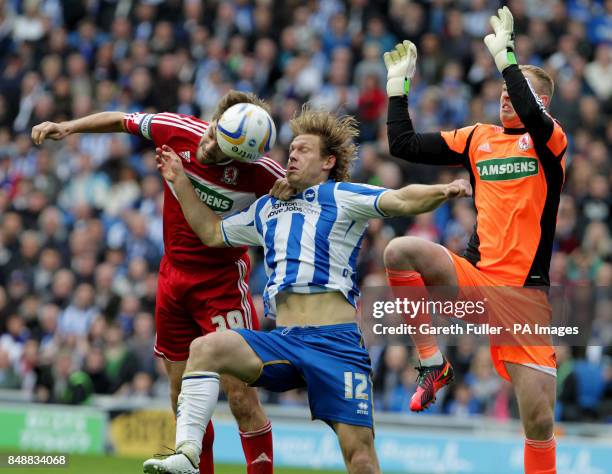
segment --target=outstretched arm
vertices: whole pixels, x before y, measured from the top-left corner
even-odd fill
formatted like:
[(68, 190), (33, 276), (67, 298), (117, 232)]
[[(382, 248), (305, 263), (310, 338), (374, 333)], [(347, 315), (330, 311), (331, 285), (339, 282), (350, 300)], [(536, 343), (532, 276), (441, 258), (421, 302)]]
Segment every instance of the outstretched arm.
[(417, 184), (409, 185), (397, 190), (388, 191), (381, 195), (379, 205), (382, 212), (389, 216), (405, 216), (429, 212), (435, 209), (448, 199), (462, 197), (471, 196), (472, 192), (470, 184), (466, 180), (458, 179), (449, 184), (429, 185), (423, 185)]
[(417, 56), (417, 50), (415, 45), (406, 39), (392, 50), (384, 54), (384, 61), (388, 71), (387, 76), (387, 93), (389, 97), (388, 116), (387, 120), (389, 148), (391, 155), (411, 162), (436, 165), (460, 165), (465, 163), (464, 147), (451, 147), (440, 133), (417, 133), (414, 129), (408, 110), (408, 97), (412, 78), (415, 71)]
[[(466, 160), (464, 153), (460, 153), (451, 149), (440, 132), (434, 133), (417, 133), (414, 129), (408, 110), (408, 96), (399, 96), (389, 98), (387, 127), (390, 155), (415, 163), (453, 166), (462, 165)], [(461, 150), (465, 151), (466, 147)]]
[(184, 170), (180, 157), (167, 144), (156, 150), (157, 168), (172, 188), (181, 206), (182, 212), (192, 229), (204, 244), (210, 247), (226, 247), (221, 230), (221, 219), (205, 204), (199, 199)]
[(527, 79), (517, 65), (510, 65), (503, 71), (503, 75), (510, 100), (515, 111), (534, 141), (546, 145), (553, 132), (554, 126), (554, 122), (551, 117), (547, 112), (539, 96), (535, 93)]
[(122, 132), (126, 131), (123, 122), (125, 114), (122, 112), (102, 112), (83, 117), (78, 119), (58, 123), (52, 122), (44, 122), (33, 127), (31, 133), (31, 138), (36, 145), (42, 144), (45, 139), (60, 140), (71, 134), (78, 133), (105, 133)]
[[(541, 97), (535, 92), (532, 86), (521, 70), (517, 63), (515, 52), (513, 24), (513, 16), (507, 6), (498, 10), (498, 15), (491, 16), (490, 23), (494, 32), (486, 36), (484, 40), (486, 46), (493, 57), (498, 70), (502, 73), (510, 100), (514, 109), (520, 120), (533, 140), (540, 158), (544, 160), (560, 160), (564, 153), (567, 145), (567, 140), (559, 125), (555, 123), (547, 111)], [(557, 135), (556, 140), (551, 140), (556, 128)], [(543, 96), (550, 102), (550, 97)]]

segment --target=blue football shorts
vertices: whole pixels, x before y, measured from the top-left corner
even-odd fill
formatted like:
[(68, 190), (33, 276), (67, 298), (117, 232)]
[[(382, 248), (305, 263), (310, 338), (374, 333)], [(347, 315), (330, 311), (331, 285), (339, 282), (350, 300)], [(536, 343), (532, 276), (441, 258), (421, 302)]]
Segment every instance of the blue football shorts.
[(313, 419), (319, 419), (329, 423), (336, 422), (373, 428), (372, 371), (369, 355), (365, 348), (360, 330), (355, 323), (348, 323), (315, 327), (279, 327), (272, 331), (265, 332), (242, 329), (236, 330), (246, 341), (263, 362), (263, 368), (259, 377), (249, 385), (262, 387), (274, 392), (282, 392), (297, 388), (307, 387), (310, 408)]

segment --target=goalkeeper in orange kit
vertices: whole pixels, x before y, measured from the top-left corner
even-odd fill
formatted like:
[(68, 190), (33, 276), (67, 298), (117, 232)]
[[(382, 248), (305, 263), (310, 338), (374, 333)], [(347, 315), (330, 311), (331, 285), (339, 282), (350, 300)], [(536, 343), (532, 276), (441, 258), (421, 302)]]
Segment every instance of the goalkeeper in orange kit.
[[(387, 92), (389, 96), (388, 135), (391, 154), (408, 161), (427, 164), (463, 166), (470, 174), (477, 217), (476, 227), (463, 256), (458, 256), (437, 244), (413, 237), (401, 237), (391, 241), (385, 252), (385, 264), (392, 287), (425, 286), (549, 287), (549, 268), (561, 189), (564, 180), (567, 139), (560, 125), (546, 112), (553, 93), (554, 82), (545, 71), (534, 66), (518, 66), (514, 51), (513, 19), (509, 8), (505, 7), (490, 19), (494, 33), (487, 36), (484, 41), (505, 81), (500, 98), (500, 117), (502, 125), (477, 124), (453, 131), (421, 134), (414, 131), (408, 112), (407, 100), (417, 55), (415, 46), (406, 40), (384, 56), (388, 72)], [(556, 444), (553, 433), (556, 374), (555, 354), (552, 345), (491, 345), (491, 354), (498, 373), (513, 383), (525, 432), (525, 472), (529, 474), (551, 474), (556, 472)], [(413, 337), (420, 359), (418, 384), (410, 405), (413, 411), (421, 411), (434, 401), (436, 392), (453, 380), (452, 366), (440, 353), (434, 336), (422, 334)], [(535, 292), (539, 303), (547, 306), (545, 292)]]

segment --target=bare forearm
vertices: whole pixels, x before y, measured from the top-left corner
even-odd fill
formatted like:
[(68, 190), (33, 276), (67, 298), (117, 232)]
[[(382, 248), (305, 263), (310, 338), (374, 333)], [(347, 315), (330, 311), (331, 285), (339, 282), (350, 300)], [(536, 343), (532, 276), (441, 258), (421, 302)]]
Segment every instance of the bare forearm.
[(69, 134), (80, 133), (104, 133), (123, 132), (125, 131), (123, 123), (125, 113), (121, 112), (100, 112), (77, 119), (69, 121), (63, 122), (60, 125), (66, 128)]
[(447, 185), (427, 185), (413, 184), (383, 195), (381, 199), (381, 207), (384, 212), (391, 216), (404, 216), (429, 212), (435, 209), (447, 199)]
[(183, 174), (174, 181), (173, 186), (185, 218), (192, 229), (204, 244), (210, 247), (221, 247), (225, 246), (221, 233), (220, 227), (221, 219), (205, 204), (199, 199), (187, 176)]

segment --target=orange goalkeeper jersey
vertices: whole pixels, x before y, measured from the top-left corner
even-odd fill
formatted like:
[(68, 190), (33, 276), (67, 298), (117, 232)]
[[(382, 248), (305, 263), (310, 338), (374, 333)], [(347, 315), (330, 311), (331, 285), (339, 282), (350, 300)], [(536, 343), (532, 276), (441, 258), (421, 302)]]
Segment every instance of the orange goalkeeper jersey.
[[(506, 284), (547, 285), (550, 259), (560, 192), (564, 177), (565, 159), (555, 160), (540, 160), (531, 136), (525, 131), (505, 130), (499, 126), (478, 124), (452, 132), (441, 132), (442, 136), (451, 150), (467, 155), (469, 162), (465, 164), (470, 174), (474, 191), (474, 202), (477, 213), (477, 223), (465, 256), (481, 270), (494, 276)], [(567, 142), (566, 136), (559, 125), (555, 122), (553, 132), (546, 146), (551, 155), (557, 156), (565, 150)]]
[(473, 188), (477, 222), (464, 257), (479, 269), (505, 285), (549, 286), (549, 270), (559, 202), (565, 171), (564, 155), (567, 145), (567, 138), (560, 125), (549, 116), (517, 66), (509, 66), (504, 73), (510, 99), (525, 128), (510, 129), (488, 124), (478, 124), (453, 131), (428, 134), (415, 133), (409, 118), (405, 98), (397, 97), (390, 98), (388, 128), (391, 153), (395, 156), (419, 163), (442, 165), (462, 165), (469, 171)]

